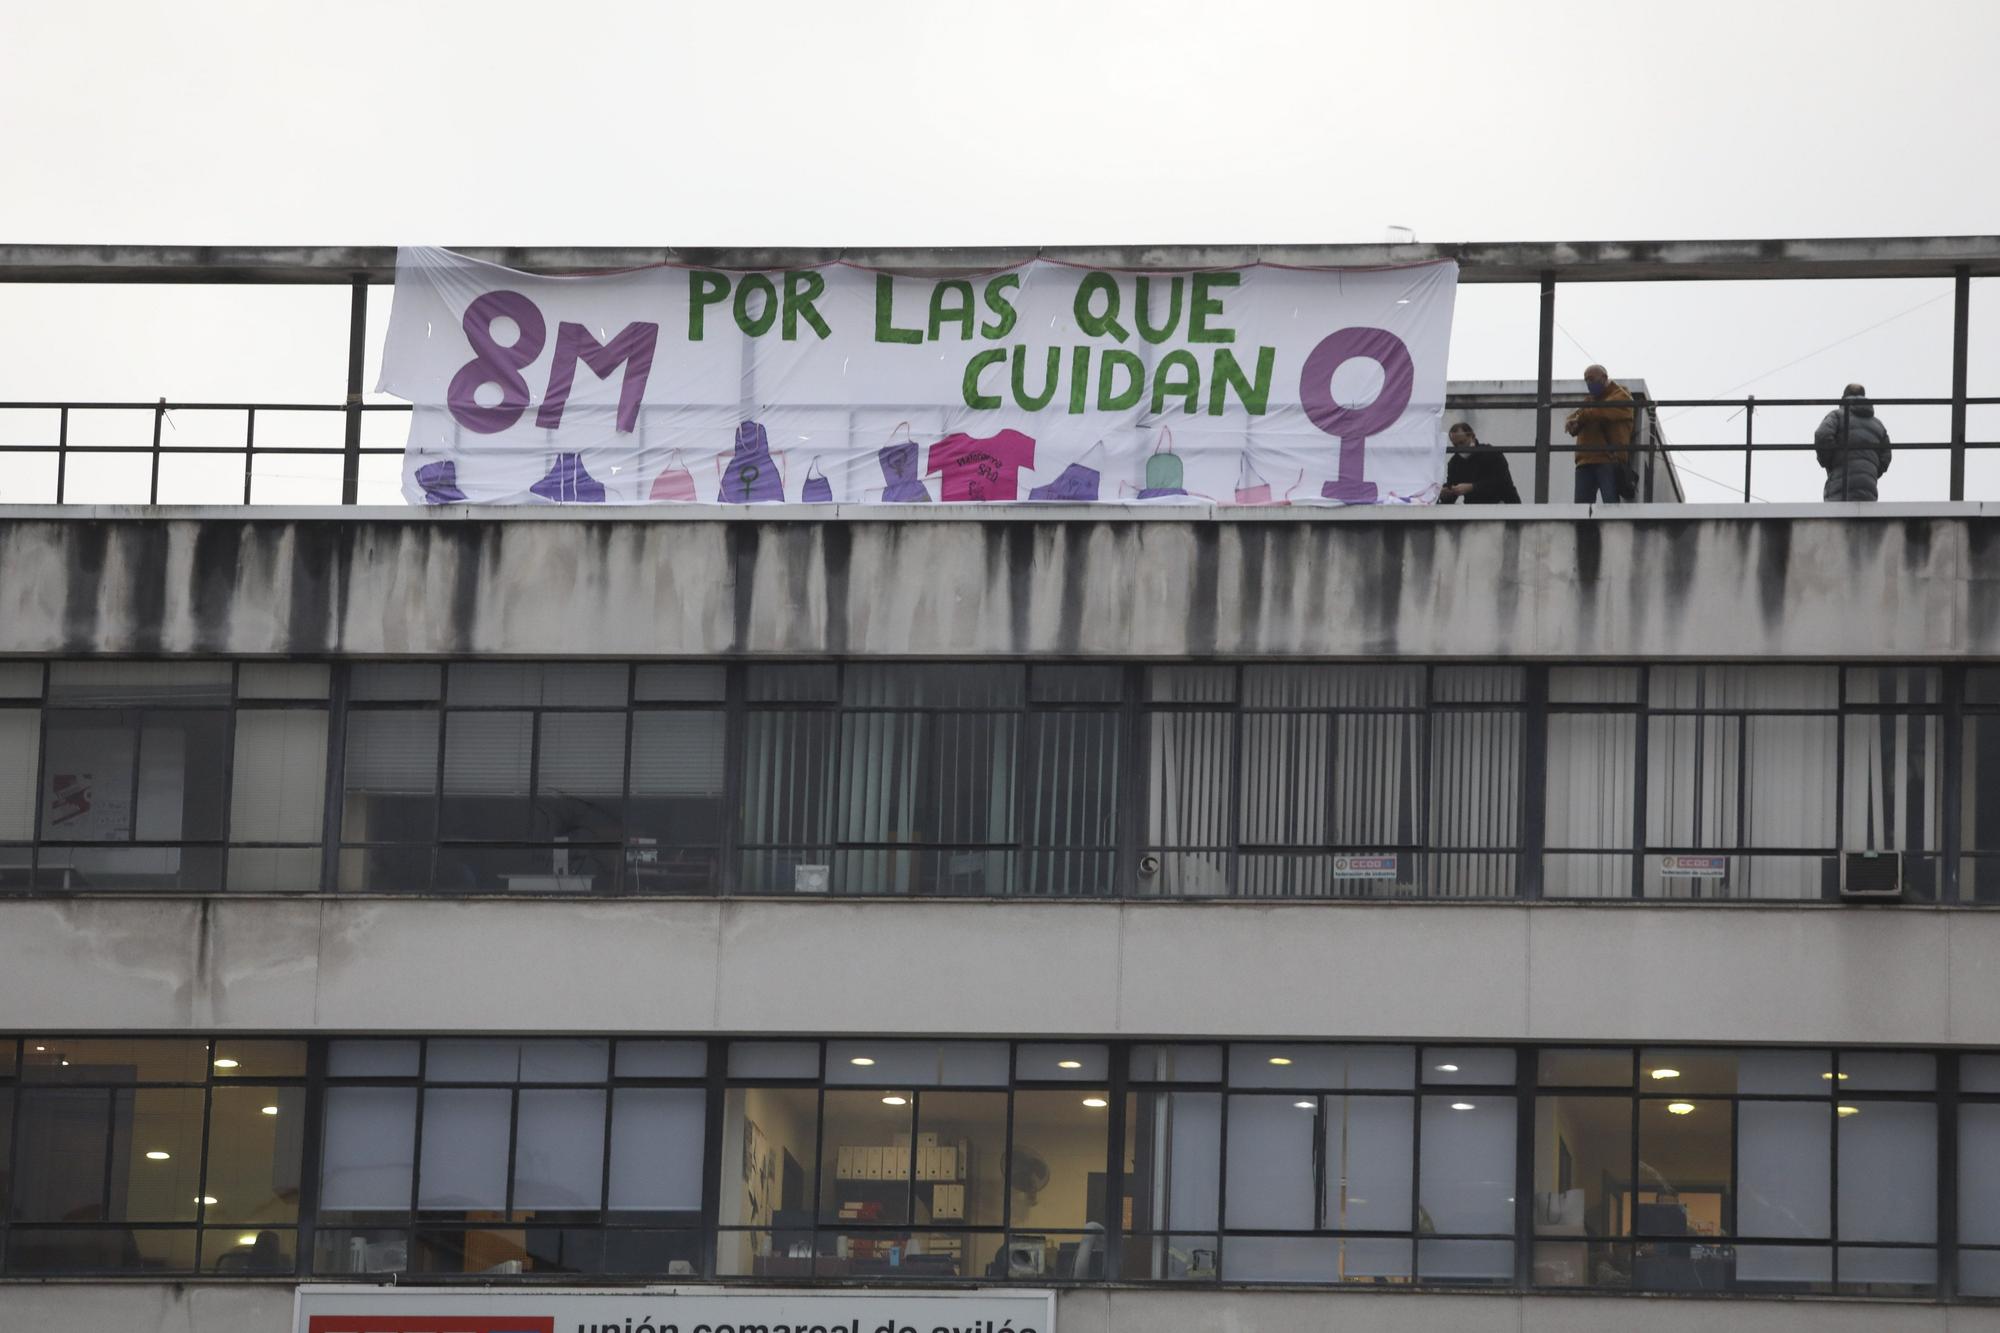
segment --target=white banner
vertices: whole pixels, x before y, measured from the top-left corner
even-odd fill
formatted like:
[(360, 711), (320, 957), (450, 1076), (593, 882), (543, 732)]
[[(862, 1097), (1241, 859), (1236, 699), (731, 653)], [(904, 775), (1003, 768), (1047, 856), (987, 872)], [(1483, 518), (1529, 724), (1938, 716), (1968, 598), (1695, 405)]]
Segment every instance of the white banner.
[(976, 1290), (952, 1292), (894, 1292), (833, 1289), (818, 1290), (754, 1291), (716, 1287), (611, 1289), (517, 1288), (435, 1289), (325, 1285), (299, 1287), (295, 1304), (294, 1333), (754, 1333), (1053, 1333), (1055, 1297), (1051, 1290)]
[(1424, 503), (1436, 500), (1445, 463), (1441, 416), (1457, 267), (1452, 262), (1369, 270), (1233, 269), (1172, 273), (1099, 270), (1042, 262), (957, 278), (906, 278), (845, 265), (761, 272), (662, 267), (595, 277), (535, 277), (428, 247), (401, 250), (380, 388), (414, 404), (404, 470), (404, 493), (414, 503), (813, 503), (1036, 502), (1284, 504)]

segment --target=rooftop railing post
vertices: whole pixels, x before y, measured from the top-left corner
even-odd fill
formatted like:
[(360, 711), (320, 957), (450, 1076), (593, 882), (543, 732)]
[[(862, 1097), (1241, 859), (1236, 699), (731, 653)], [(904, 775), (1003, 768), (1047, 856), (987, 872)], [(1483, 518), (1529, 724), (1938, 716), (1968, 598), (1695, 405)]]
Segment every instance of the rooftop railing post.
[(348, 506), (358, 503), (358, 493), (362, 423), (361, 411), (367, 320), (367, 279), (359, 276), (352, 281), (351, 292), (341, 503)]
[(1755, 396), (1746, 397), (1745, 420), (1745, 460), (1743, 494), (1743, 502), (1747, 504), (1752, 500), (1752, 473), (1754, 453), (1754, 426)]
[(150, 475), (148, 505), (158, 505), (161, 455), (162, 430), (166, 411), (166, 399), (161, 396), (154, 410), (150, 454)]
[(1958, 265), (1954, 271), (1954, 297), (1952, 391), (1950, 442), (1949, 500), (1958, 501), (1965, 499), (1965, 472), (1967, 429), (1967, 400), (1970, 270), (1968, 265)]
[(1555, 311), (1555, 276), (1553, 271), (1543, 270), (1540, 281), (1534, 499), (1536, 503), (1548, 503), (1550, 498), (1552, 382)]

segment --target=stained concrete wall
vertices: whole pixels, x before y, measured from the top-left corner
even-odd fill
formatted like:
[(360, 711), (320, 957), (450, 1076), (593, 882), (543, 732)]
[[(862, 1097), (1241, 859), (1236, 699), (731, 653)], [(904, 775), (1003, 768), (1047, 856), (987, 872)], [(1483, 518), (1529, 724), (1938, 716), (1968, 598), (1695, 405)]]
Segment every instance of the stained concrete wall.
[(1946, 657), (2000, 654), (2000, 510), (1977, 506), (1671, 507), (1488, 509), (1089, 514), (1020, 508), (994, 514), (936, 509), (917, 517), (793, 507), (675, 517), (558, 511), (0, 509), (0, 653), (598, 656), (698, 655), (1494, 657), (1572, 659)]
[(1969, 909), (1737, 906), (1353, 904), (730, 901), (672, 902), (213, 898), (136, 900), (93, 898), (0, 901), (0, 1031), (911, 1033), (949, 1035), (1316, 1037), (2000, 1046), (2000, 915)]

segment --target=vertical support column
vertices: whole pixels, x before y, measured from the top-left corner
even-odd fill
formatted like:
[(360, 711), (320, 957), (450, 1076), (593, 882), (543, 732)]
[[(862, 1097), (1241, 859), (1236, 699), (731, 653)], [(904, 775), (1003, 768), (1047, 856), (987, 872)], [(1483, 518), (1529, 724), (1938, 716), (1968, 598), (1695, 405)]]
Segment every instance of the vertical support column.
[(1948, 1303), (1956, 1294), (1958, 1257), (1959, 1086), (1960, 1054), (1956, 1050), (1939, 1054), (1937, 1075), (1938, 1086), (1937, 1217), (1938, 1256), (1936, 1300)]
[(1965, 462), (1967, 435), (1967, 398), (1970, 279), (1969, 265), (1958, 265), (1954, 271), (1954, 299), (1952, 385), (1950, 445), (1949, 500), (1958, 501), (1965, 499)]
[(151, 437), (150, 458), (150, 474), (148, 504), (157, 506), (159, 502), (159, 488), (163, 424), (166, 411), (166, 400), (163, 396), (158, 401), (154, 411)]
[(1550, 501), (1551, 444), (1550, 415), (1552, 404), (1553, 343), (1555, 316), (1555, 278), (1553, 270), (1541, 274), (1539, 313), (1534, 502), (1540, 504)]
[(357, 504), (362, 424), (361, 401), (365, 351), (367, 308), (367, 279), (358, 276), (351, 283), (351, 292), (341, 502), (344, 506)]
[(1949, 664), (1942, 672), (1943, 695), (1941, 748), (1940, 839), (1942, 844), (1938, 850), (1938, 901), (1943, 904), (1957, 904), (1961, 895), (1961, 866), (1960, 855), (1964, 813), (1962, 809), (1965, 717), (1965, 667)]
[(1524, 667), (1523, 738), (1519, 817), (1516, 893), (1522, 899), (1532, 900), (1542, 897), (1546, 813), (1549, 673), (1547, 665), (1534, 664)]
[(1530, 1290), (1533, 1284), (1534, 1216), (1533, 1204), (1535, 1179), (1534, 1168), (1538, 1047), (1518, 1047), (1516, 1051), (1517, 1066), (1515, 1092), (1517, 1118), (1514, 1217), (1514, 1288), (1518, 1291)]
[[(1100, 1258), (1102, 1273), (1093, 1280), (1118, 1281), (1122, 1272), (1122, 1247), (1124, 1238), (1123, 1203), (1127, 1186), (1124, 1174), (1126, 1151), (1127, 1100), (1129, 1095), (1130, 1046), (1124, 1042), (1109, 1043), (1107, 1092), (1110, 1118), (1108, 1141), (1109, 1154), (1104, 1194), (1104, 1243)], [(1086, 1271), (1075, 1275), (1089, 1281), (1094, 1277)]]

